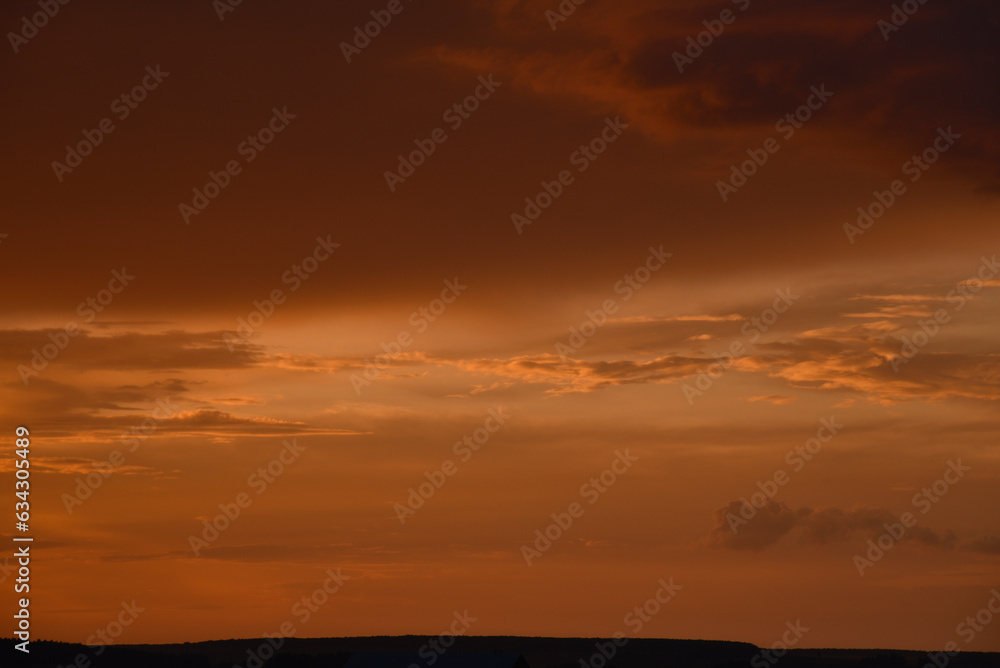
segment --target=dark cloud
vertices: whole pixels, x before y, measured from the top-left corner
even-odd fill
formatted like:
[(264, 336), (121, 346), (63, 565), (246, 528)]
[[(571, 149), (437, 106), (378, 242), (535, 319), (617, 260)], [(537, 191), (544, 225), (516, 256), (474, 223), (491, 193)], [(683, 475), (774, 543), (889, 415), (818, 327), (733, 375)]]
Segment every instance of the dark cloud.
[(173, 379), (152, 382), (142, 386), (129, 385), (108, 388), (65, 383), (40, 377), (26, 386), (8, 384), (7, 389), (14, 388), (6, 410), (15, 415), (44, 415), (46, 437), (52, 439), (93, 440), (116, 440), (141, 434), (145, 436), (168, 435), (198, 435), (229, 439), (238, 436), (256, 436), (324, 434), (337, 435), (359, 432), (346, 429), (315, 427), (302, 422), (273, 419), (268, 417), (244, 417), (206, 406), (209, 402), (187, 397), (189, 382)]
[(994, 536), (985, 536), (978, 539), (968, 542), (968, 548), (974, 551), (989, 554), (995, 554), (1000, 555), (1000, 537)]
[(813, 128), (823, 128), (865, 152), (887, 147), (900, 153), (899, 163), (933, 139), (936, 128), (951, 126), (963, 137), (948, 159), (963, 160), (967, 176), (990, 190), (1000, 186), (1000, 134), (995, 123), (1000, 114), (1000, 91), (983, 83), (1000, 78), (1000, 55), (995, 48), (1000, 18), (998, 6), (985, 0), (959, 0), (944, 6), (924, 6), (886, 41), (876, 24), (891, 15), (893, 7), (848, 0), (818, 4), (754, 2), (745, 12), (736, 11), (737, 19), (680, 73), (673, 54), (685, 51), (687, 37), (705, 30), (702, 21), (716, 19), (723, 9), (735, 9), (730, 3), (658, 8), (635, 2), (620, 10), (631, 21), (582, 22), (570, 27), (578, 38), (591, 41), (586, 68), (575, 66), (582, 56), (577, 42), (575, 51), (544, 44), (521, 51), (513, 48), (451, 54), (448, 60), (500, 67), (523, 85), (539, 93), (573, 95), (625, 110), (630, 118), (654, 134), (676, 138), (685, 133), (670, 126), (733, 130), (771, 125), (804, 103), (812, 87), (824, 85), (835, 95), (809, 123)]
[(732, 501), (726, 506), (715, 511), (714, 516), (715, 525), (712, 530), (708, 542), (711, 546), (738, 549), (762, 549), (775, 543), (792, 530), (810, 512), (807, 508), (795, 511), (782, 503), (769, 500), (763, 508), (758, 509), (757, 515), (747, 522), (740, 517), (740, 511), (743, 505), (742, 501)]
[[(884, 526), (899, 523), (899, 515), (882, 508), (857, 507), (847, 510), (831, 507), (814, 510), (807, 508), (792, 509), (781, 501), (768, 500), (762, 508), (747, 510), (743, 501), (733, 501), (714, 512), (714, 524), (706, 543), (717, 548), (762, 550), (775, 544), (785, 536), (795, 532), (801, 544), (819, 546), (845, 542), (858, 533), (873, 538), (887, 531)], [(907, 529), (903, 540), (912, 540), (928, 546), (952, 550), (959, 542), (951, 530), (942, 533), (917, 525)], [(748, 519), (752, 510), (757, 513)]]
[[(13, 193), (0, 274), (11, 282), (31, 273), (40, 248), (47, 259), (46, 277), (0, 297), (3, 309), (67, 313), (107, 283), (109, 270), (126, 264), (138, 277), (95, 324), (153, 322), (178, 311), (223, 314), (233, 323), (251, 310), (251, 302), (282, 286), (282, 273), (310, 251), (316, 235), (333, 234), (343, 247), (282, 309), (290, 311), (395, 303), (417, 304), (448, 273), (476, 279), (480, 296), (510, 311), (596, 280), (594, 270), (668, 231), (690, 258), (677, 267), (687, 274), (715, 274), (707, 255), (725, 256), (735, 268), (770, 262), (793, 264), (844, 252), (766, 208), (744, 219), (720, 214), (711, 184), (767, 125), (802, 102), (810, 86), (825, 83), (837, 94), (815, 118), (815, 135), (838, 147), (799, 177), (821, 183), (822, 197), (841, 197), (829, 183), (830, 169), (854, 172), (875, 153), (894, 168), (931, 139), (938, 125), (953, 125), (964, 137), (943, 165), (968, 164), (968, 182), (989, 186), (997, 181), (997, 79), (996, 6), (975, 0), (925, 6), (886, 44), (874, 25), (892, 7), (856, 2), (752, 4), (682, 76), (669, 55), (729, 3), (638, 2), (585, 4), (554, 34), (543, 16), (553, 3), (440, 3), (436, 11), (410, 6), (352, 64), (345, 63), (339, 46), (368, 15), (363, 7), (323, 3), (241, 7), (222, 23), (206, 5), (192, 2), (124, 9), (100, 4), (47, 28), (9, 65), (10, 87), (23, 92), (3, 111), (5, 126), (19, 128), (4, 175)], [(542, 180), (554, 176), (572, 150), (598, 130), (605, 114), (620, 114), (638, 129), (602, 161), (599, 176), (562, 198), (533, 229), (530, 243), (512, 232), (508, 215)], [(413, 141), (441, 124), (441, 111), (470, 93), (477, 76), (493, 72), (505, 83), (397, 194), (388, 193), (382, 174)], [(56, 181), (49, 166), (66, 146), (108, 114), (108, 102), (134, 85), (146, 65), (160, 63), (172, 74), (63, 184)], [(235, 154), (237, 143), (267, 122), (272, 107), (285, 105), (299, 117), (190, 225), (184, 225), (176, 206)], [(775, 241), (749, 258), (744, 252), (747, 230)], [(806, 197), (804, 208), (828, 211), (835, 202)], [(506, 302), (511, 289), (530, 286), (515, 308)], [(105, 53), (84, 48), (102, 38), (116, 45)], [(55, 57), (62, 51), (79, 54), (70, 62)], [(183, 46), (170, 36), (177, 31), (188, 36)]]
[(64, 329), (42, 329), (32, 330), (0, 329), (0, 358), (17, 366), (32, 367), (33, 351), (41, 352), (44, 346), (53, 344), (53, 337), (65, 337), (64, 349), (51, 361), (41, 358), (50, 365), (31, 378), (37, 378), (51, 373), (50, 368), (65, 365), (80, 369), (134, 370), (231, 369), (248, 367), (259, 361), (260, 347), (227, 331), (202, 332), (168, 331), (160, 333), (120, 333), (103, 336), (94, 336), (86, 329), (69, 338)]

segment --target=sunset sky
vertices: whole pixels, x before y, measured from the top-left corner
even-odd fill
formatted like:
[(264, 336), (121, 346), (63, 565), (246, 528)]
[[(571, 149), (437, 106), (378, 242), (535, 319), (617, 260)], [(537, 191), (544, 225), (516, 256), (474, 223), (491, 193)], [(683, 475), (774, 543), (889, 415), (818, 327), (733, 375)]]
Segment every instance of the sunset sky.
[[(4, 208), (0, 223), (0, 409), (9, 447), (0, 462), (0, 489), (12, 504), (14, 428), (25, 424), (32, 434), (33, 632), (40, 638), (84, 642), (133, 600), (144, 610), (115, 642), (178, 642), (274, 634), (290, 620), (298, 637), (441, 633), (464, 610), (475, 618), (470, 635), (701, 637), (771, 645), (797, 619), (809, 629), (798, 646), (1000, 650), (1000, 621), (964, 638), (960, 625), (1000, 588), (1000, 309), (1000, 68), (998, 7), (987, 0), (931, 1), (893, 19), (892, 1), (564, 1), (528, 0), (409, 2), (70, 2), (34, 31), (25, 27), (40, 6), (17, 0), (3, 5)], [(658, 591), (661, 578), (682, 588), (637, 631), (624, 620)], [(14, 608), (10, 522), (0, 527), (4, 619)], [(343, 585), (309, 616), (295, 606), (341, 569)], [(870, 546), (907, 512), (916, 521), (874, 561)], [(245, 507), (213, 541), (204, 527), (239, 499)], [(761, 508), (743, 522), (743, 501), (758, 492)]]

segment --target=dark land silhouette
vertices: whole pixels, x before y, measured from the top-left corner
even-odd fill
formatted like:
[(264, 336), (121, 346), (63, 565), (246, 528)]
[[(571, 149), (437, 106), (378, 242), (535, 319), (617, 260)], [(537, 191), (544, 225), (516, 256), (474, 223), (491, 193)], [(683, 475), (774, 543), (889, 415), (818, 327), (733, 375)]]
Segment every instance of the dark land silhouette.
[[(234, 668), (348, 668), (362, 664), (379, 668), (404, 668), (414, 662), (421, 668), (493, 668), (503, 665), (519, 668), (722, 668), (751, 667), (812, 668), (921, 668), (935, 665), (930, 654), (934, 654), (939, 668), (997, 668), (1000, 664), (1000, 652), (963, 652), (951, 657), (937, 651), (869, 649), (790, 649), (781, 658), (749, 643), (705, 640), (631, 639), (623, 646), (617, 648), (609, 638), (554, 638), (503, 636), (459, 636), (443, 655), (433, 654), (426, 647), (431, 638), (424, 636), (392, 636), (388, 637), (237, 639), (162, 645), (119, 645), (100, 648), (70, 643), (46, 641), (32, 642), (30, 656), (11, 664), (55, 668)], [(355, 653), (399, 653), (395, 656), (367, 657), (361, 662)], [(273, 653), (263, 649), (281, 640), (280, 645)], [(610, 658), (603, 657), (599, 647), (611, 654)]]

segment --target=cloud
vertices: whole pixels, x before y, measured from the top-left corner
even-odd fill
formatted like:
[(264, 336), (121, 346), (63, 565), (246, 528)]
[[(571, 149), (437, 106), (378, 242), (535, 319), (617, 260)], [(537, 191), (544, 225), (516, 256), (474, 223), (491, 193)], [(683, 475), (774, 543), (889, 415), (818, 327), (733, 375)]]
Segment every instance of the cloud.
[[(195, 556), (191, 550), (173, 550), (165, 552), (106, 554), (97, 557), (98, 561), (113, 563), (153, 561), (179, 559), (209, 559), (230, 562), (255, 563), (280, 563), (349, 564), (353, 567), (368, 565), (397, 565), (409, 567), (421, 563), (434, 563), (442, 546), (435, 536), (417, 543), (388, 539), (388, 545), (366, 545), (355, 542), (328, 543), (288, 544), (284, 542), (271, 542), (228, 545), (213, 545), (199, 549), (199, 556)], [(448, 544), (449, 549), (457, 558), (480, 559), (506, 559), (509, 552), (475, 544)]]
[[(157, 420), (155, 433), (166, 435), (228, 437), (255, 437), (325, 435), (331, 436), (354, 435), (365, 433), (349, 429), (314, 427), (299, 421), (289, 421), (266, 417), (243, 417), (212, 409), (198, 409), (191, 411), (182, 411), (171, 417)], [(120, 416), (116, 417), (90, 416), (89, 432), (131, 434), (126, 430), (142, 424), (145, 416)]]
[(719, 322), (740, 321), (745, 319), (744, 316), (737, 314), (731, 314), (723, 316), (701, 315), (659, 316), (635, 316), (615, 318), (609, 319), (609, 323), (643, 323), (666, 322)]
[[(811, 87), (824, 84), (836, 94), (810, 124), (854, 142), (861, 138), (912, 152), (914, 136), (931, 138), (937, 125), (953, 125), (963, 138), (952, 159), (965, 161), (968, 175), (991, 189), (1000, 186), (1000, 133), (994, 121), (1000, 105), (998, 91), (981, 83), (1000, 77), (1000, 59), (993, 45), (999, 9), (987, 0), (955, 0), (945, 8), (924, 6), (886, 42), (876, 24), (889, 16), (891, 8), (854, 0), (838, 0), (819, 7), (790, 2), (753, 3), (681, 73), (672, 55), (685, 49), (687, 37), (704, 30), (703, 21), (718, 17), (718, 8), (646, 2), (617, 3), (612, 12), (595, 7), (578, 11), (558, 29), (574, 39), (528, 42), (521, 46), (433, 47), (426, 57), (479, 72), (492, 71), (536, 95), (563, 97), (585, 103), (599, 113), (618, 112), (649, 136), (666, 141), (677, 141), (695, 129), (724, 133), (740, 128), (766, 127), (804, 103)], [(512, 12), (543, 12), (546, 7), (532, 3), (506, 3), (496, 24), (502, 33)]]
[[(903, 338), (914, 335), (917, 317), (932, 313), (942, 299), (924, 294), (866, 294), (836, 297), (834, 309), (802, 311), (790, 315), (782, 333), (771, 327), (768, 339), (751, 344), (741, 338), (748, 351), (734, 362), (729, 373), (764, 374), (800, 390), (854, 392), (871, 402), (884, 404), (955, 397), (983, 400), (1000, 399), (1000, 355), (987, 352), (953, 352), (932, 347), (905, 361)], [(451, 367), (480, 376), (467, 391), (451, 391), (448, 396), (463, 397), (510, 388), (515, 384), (548, 386), (544, 391), (551, 395), (592, 392), (627, 385), (676, 382), (699, 375), (718, 360), (700, 347), (703, 341), (726, 338), (712, 334), (696, 334), (671, 328), (690, 325), (724, 326), (742, 319), (741, 315), (632, 316), (609, 322), (599, 341), (591, 341), (588, 350), (603, 359), (580, 359), (530, 351), (508, 357), (471, 357), (466, 352), (442, 355), (420, 350), (404, 353), (379, 360), (379, 378), (411, 378), (434, 374), (433, 367)], [(286, 369), (332, 373), (362, 370), (369, 360), (356, 357), (327, 357), (260, 353), (257, 363)], [(873, 310), (838, 315), (837, 303), (868, 302)], [(780, 404), (794, 401), (793, 397), (778, 393), (756, 395), (749, 400)], [(664, 347), (682, 349), (664, 354)], [(680, 351), (694, 343), (698, 348)], [(819, 318), (834, 324), (815, 323)]]
[[(775, 544), (785, 536), (795, 532), (801, 545), (824, 546), (849, 540), (858, 532), (874, 538), (886, 531), (885, 525), (899, 522), (898, 515), (881, 508), (857, 507), (847, 510), (831, 507), (814, 510), (807, 508), (792, 509), (782, 502), (770, 500), (749, 520), (740, 515), (746, 504), (741, 500), (731, 502), (713, 513), (714, 524), (705, 542), (710, 546), (718, 548), (762, 550)], [(955, 535), (951, 530), (942, 533), (920, 526), (915, 526), (907, 529), (903, 540), (913, 540), (924, 545), (946, 549), (953, 549), (959, 544)]]
[(941, 301), (944, 299), (939, 296), (924, 294), (863, 294), (849, 298), (853, 301), (864, 300), (880, 302), (909, 303), (915, 303)]
[(994, 536), (985, 536), (971, 541), (967, 544), (968, 548), (974, 551), (989, 554), (995, 554), (1000, 555), (1000, 537)]
[[(804, 532), (802, 538), (804, 543), (821, 546), (846, 540), (855, 532), (863, 532), (872, 537), (878, 536), (886, 531), (885, 525), (899, 522), (898, 516), (885, 509), (860, 507), (845, 511), (835, 507), (831, 507), (808, 513), (800, 524)], [(926, 545), (951, 549), (956, 546), (956, 536), (949, 530), (942, 534), (918, 525), (907, 529), (904, 539), (911, 539)]]
[(411, 367), (425, 363), (432, 359), (427, 353), (416, 351), (399, 353), (391, 355), (381, 353), (363, 358), (359, 356), (345, 356), (341, 357), (317, 355), (306, 355), (276, 354), (269, 357), (268, 362), (276, 367), (296, 370), (334, 373), (347, 370), (361, 371), (369, 368), (373, 368), (381, 373), (388, 369)]
[(765, 401), (777, 405), (782, 405), (791, 403), (797, 400), (799, 397), (775, 395), (764, 395), (760, 396), (755, 396), (748, 399), (749, 402), (758, 402)]
[[(48, 473), (66, 475), (85, 475), (91, 473), (95, 470), (95, 460), (76, 457), (54, 457), (36, 456), (31, 459), (31, 465), (33, 473)], [(126, 475), (143, 475), (160, 476), (166, 473), (146, 466), (132, 465), (120, 465), (114, 467), (114, 472)], [(0, 462), (0, 472), (10, 472), (15, 470), (15, 460), (11, 459)]]
[[(580, 360), (546, 353), (519, 355), (507, 358), (470, 358), (437, 356), (424, 352), (416, 351), (397, 355), (376, 367), (380, 372), (378, 378), (410, 378), (424, 376), (426, 372), (416, 372), (409, 374), (388, 374), (386, 370), (425, 365), (441, 367), (454, 367), (471, 373), (513, 379), (476, 383), (469, 391), (449, 394), (454, 397), (468, 397), (476, 394), (509, 388), (517, 381), (522, 383), (551, 385), (547, 393), (556, 394), (579, 392), (590, 392), (618, 385), (669, 381), (694, 375), (715, 359), (672, 355), (646, 360)], [(298, 356), (279, 355), (274, 358), (278, 367), (297, 370), (334, 372), (365, 368), (357, 358), (343, 358), (312, 356), (303, 359)]]
[[(736, 549), (751, 549), (760, 550), (775, 543), (792, 530), (804, 516), (810, 512), (807, 508), (794, 511), (783, 503), (769, 500), (763, 508), (758, 509), (757, 513), (749, 523), (741, 518), (740, 511), (743, 505), (742, 501), (732, 501), (726, 506), (715, 511), (714, 516), (715, 525), (708, 538), (708, 544), (713, 547)], [(733, 533), (732, 521), (738, 531)]]
[[(170, 331), (152, 334), (142, 333), (123, 333), (95, 336), (88, 330), (84, 330), (68, 340), (63, 351), (48, 365), (57, 367), (64, 366), (89, 370), (146, 370), (223, 369), (247, 368), (260, 361), (261, 348), (255, 344), (239, 340), (227, 342), (226, 335), (233, 336), (229, 331), (201, 332)], [(34, 352), (51, 343), (50, 336), (66, 336), (64, 329), (2, 329), (0, 333), (0, 358), (12, 363), (31, 367)], [(51, 373), (48, 367), (40, 374)]]
[(931, 315), (933, 311), (931, 309), (923, 307), (916, 307), (900, 304), (901, 305), (883, 306), (878, 307), (873, 311), (853, 313), (845, 313), (844, 317), (861, 318), (891, 318), (914, 317), (925, 317)]
[(787, 382), (794, 387), (818, 390), (847, 390), (861, 393), (879, 403), (893, 403), (912, 400), (939, 400), (950, 397), (990, 400), (1000, 399), (1000, 354), (922, 351), (907, 361), (895, 363), (899, 370), (893, 368), (893, 360), (901, 355), (904, 343), (900, 340), (881, 337), (832, 337), (799, 336), (792, 342), (760, 343), (761, 353), (744, 359), (741, 369), (762, 371)]
[(4, 409), (11, 415), (28, 414), (45, 416), (47, 439), (75, 442), (117, 440), (142, 434), (149, 437), (166, 434), (183, 436), (210, 435), (217, 439), (244, 436), (344, 435), (362, 433), (354, 430), (311, 426), (303, 422), (283, 420), (264, 416), (246, 417), (205, 406), (206, 402), (186, 397), (188, 387), (192, 383), (175, 379), (151, 382), (145, 385), (122, 385), (105, 388), (71, 385), (39, 377), (27, 388), (14, 384), (19, 391)]
[(576, 392), (590, 392), (615, 386), (670, 381), (697, 375), (711, 359), (669, 355), (647, 361), (625, 360), (595, 361), (566, 358), (551, 354), (517, 356), (506, 359), (481, 359), (450, 361), (450, 363), (472, 372), (492, 374), (512, 378), (528, 383), (548, 384), (554, 386), (546, 392), (553, 394), (560, 394)]
[(513, 382), (507, 381), (500, 381), (488, 384), (482, 384), (474, 385), (472, 389), (467, 392), (447, 395), (448, 397), (459, 398), (468, 398), (483, 393), (506, 389), (513, 386)]

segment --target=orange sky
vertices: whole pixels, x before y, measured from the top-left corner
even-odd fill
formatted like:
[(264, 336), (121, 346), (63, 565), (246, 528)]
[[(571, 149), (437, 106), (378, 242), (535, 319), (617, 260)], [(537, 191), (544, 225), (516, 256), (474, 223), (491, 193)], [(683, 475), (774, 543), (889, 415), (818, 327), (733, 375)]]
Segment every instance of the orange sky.
[[(403, 3), (366, 47), (343, 48), (387, 3), (245, 2), (220, 18), (208, 2), (69, 4), (3, 59), (6, 199), (0, 228), (2, 423), (32, 429), (33, 620), (36, 637), (83, 642), (133, 599), (144, 609), (117, 642), (175, 642), (272, 634), (290, 619), (298, 636), (441, 633), (462, 610), (476, 617), (472, 634), (710, 638), (772, 644), (797, 619), (810, 628), (799, 646), (1000, 650), (997, 627), (963, 637), (960, 624), (986, 605), (998, 581), (1000, 457), (996, 449), (1000, 397), (998, 187), (997, 9), (983, 0), (928, 4), (883, 39), (892, 3), (589, 1), (550, 27), (555, 1)], [(626, 615), (656, 593), (661, 578), (683, 588), (637, 632)], [(675, 55), (726, 10), (731, 21), (679, 73)], [(914, 521), (880, 558), (865, 564), (869, 547), (909, 512)], [(347, 579), (308, 616), (300, 603), (339, 570)], [(4, 7), (0, 24), (15, 32), (37, 6), (21, 1)], [(774, 497), (743, 522), (740, 501), (762, 490)], [(240, 513), (214, 541), (202, 523), (221, 514)], [(66, 150), (100, 134), (89, 155), (69, 163)], [(2, 486), (13, 488), (13, 457), (0, 461)], [(419, 165), (400, 172), (400, 157), (415, 151)], [(200, 200), (211, 178), (225, 186)]]

